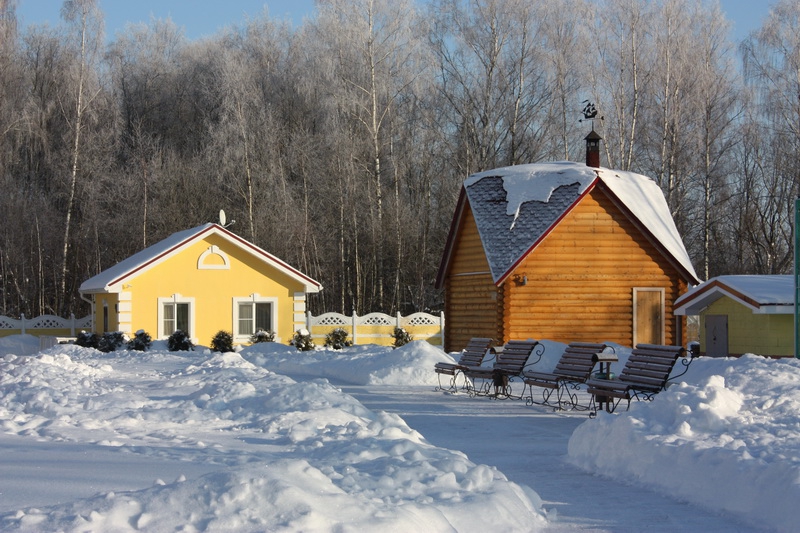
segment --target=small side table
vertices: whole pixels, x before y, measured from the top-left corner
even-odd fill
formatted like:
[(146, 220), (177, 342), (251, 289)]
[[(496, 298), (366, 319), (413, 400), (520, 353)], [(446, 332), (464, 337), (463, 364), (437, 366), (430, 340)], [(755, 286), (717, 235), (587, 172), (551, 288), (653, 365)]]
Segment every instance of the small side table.
[[(595, 374), (595, 378), (611, 380), (615, 377), (611, 371), (611, 362), (618, 362), (618, 355), (614, 352), (601, 352), (599, 353), (595, 353), (592, 357), (594, 363), (599, 365), (600, 371)], [(599, 405), (599, 410), (605, 408), (609, 413), (612, 406), (612, 400), (605, 396), (595, 395), (595, 403)]]

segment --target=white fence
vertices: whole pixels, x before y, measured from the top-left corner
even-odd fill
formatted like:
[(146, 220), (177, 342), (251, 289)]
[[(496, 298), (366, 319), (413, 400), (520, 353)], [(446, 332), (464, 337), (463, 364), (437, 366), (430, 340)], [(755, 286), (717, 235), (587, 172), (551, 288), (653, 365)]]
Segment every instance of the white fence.
[(416, 313), (403, 317), (398, 313), (395, 317), (381, 313), (371, 313), (360, 317), (354, 313), (350, 316), (330, 312), (314, 317), (309, 311), (306, 316), (306, 327), (317, 344), (324, 343), (325, 336), (334, 329), (341, 328), (349, 333), (354, 344), (369, 344), (392, 345), (394, 341), (392, 335), (395, 327), (400, 327), (406, 330), (411, 336), (413, 340), (425, 340), (432, 344), (444, 348), (444, 333), (445, 321), (443, 311), (438, 316), (426, 313)]
[(42, 315), (28, 320), (23, 313), (20, 319), (16, 319), (9, 317), (0, 315), (0, 336), (5, 336), (15, 334), (29, 334), (39, 336), (45, 335), (68, 336), (74, 337), (76, 333), (82, 330), (91, 329), (92, 325), (92, 317), (91, 315), (78, 319), (72, 313), (69, 318), (64, 318), (52, 315)]

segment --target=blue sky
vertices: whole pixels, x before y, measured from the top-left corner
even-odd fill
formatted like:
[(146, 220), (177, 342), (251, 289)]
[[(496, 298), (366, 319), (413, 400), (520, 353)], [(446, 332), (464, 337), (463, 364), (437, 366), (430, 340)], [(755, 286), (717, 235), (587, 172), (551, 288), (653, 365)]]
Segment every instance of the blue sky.
[[(291, 19), (295, 25), (299, 25), (305, 16), (310, 16), (314, 10), (314, 0), (100, 0), (100, 5), (105, 15), (107, 37), (110, 39), (129, 22), (149, 22), (151, 18), (162, 19), (169, 17), (179, 26), (184, 28), (187, 38), (192, 39), (210, 36), (228, 25), (241, 23), (248, 17), (257, 16), (266, 7), (272, 17)], [(734, 37), (740, 39), (760, 25), (774, 1), (760, 0), (720, 0), (723, 9), (734, 24)], [(21, 25), (48, 23), (53, 26), (59, 22), (60, 10), (63, 0), (18, 0), (17, 14), (21, 21)]]
[[(101, 9), (105, 16), (105, 27), (107, 38), (113, 39), (114, 34), (123, 29), (127, 23), (148, 23), (152, 18), (159, 19), (171, 18), (176, 25), (183, 27), (187, 38), (194, 39), (211, 36), (226, 26), (241, 23), (249, 17), (260, 15), (265, 7), (272, 18), (290, 18), (295, 25), (299, 25), (305, 16), (310, 16), (314, 10), (314, 0), (99, 0)], [(48, 23), (53, 26), (60, 22), (60, 10), (64, 0), (18, 0), (17, 15), (22, 27), (32, 24)]]

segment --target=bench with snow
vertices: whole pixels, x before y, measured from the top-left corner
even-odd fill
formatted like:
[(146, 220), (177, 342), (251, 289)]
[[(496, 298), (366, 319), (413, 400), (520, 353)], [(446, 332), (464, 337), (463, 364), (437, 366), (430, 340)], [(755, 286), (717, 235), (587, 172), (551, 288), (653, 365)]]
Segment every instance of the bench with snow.
[[(489, 338), (476, 338), (471, 339), (461, 354), (457, 363), (448, 363), (442, 362), (436, 363), (434, 370), (437, 374), (439, 385), (435, 390), (445, 390), (454, 392), (458, 390), (457, 383), (458, 376), (468, 369), (480, 367), (487, 353), (492, 351), (493, 340)], [(442, 375), (450, 376), (448, 386), (444, 387), (441, 380)]]
[(544, 352), (544, 345), (535, 340), (530, 339), (526, 340), (510, 340), (500, 349), (496, 350), (496, 359), (493, 367), (470, 368), (464, 371), (465, 377), (472, 381), (469, 390), (470, 395), (491, 396), (497, 398), (510, 398), (521, 399), (524, 392), (524, 383), (522, 392), (517, 396), (513, 396), (512, 389), (513, 383), (517, 380), (522, 380), (522, 375), (526, 368), (537, 363), (541, 358)]
[[(596, 415), (597, 405), (602, 409), (604, 404), (607, 412), (613, 412), (621, 401), (626, 399), (628, 410), (632, 399), (650, 401), (659, 392), (666, 389), (669, 381), (685, 374), (692, 359), (684, 357), (686, 350), (680, 346), (671, 346), (647, 344), (639, 344), (632, 351), (620, 375), (613, 379), (601, 379), (593, 378), (586, 381), (587, 390), (592, 396), (592, 402), (590, 416)], [(676, 362), (681, 356), (684, 370), (675, 376), (669, 377)]]
[[(580, 407), (577, 392), (590, 377), (595, 366), (599, 359), (598, 354), (603, 355), (603, 351), (614, 350), (605, 344), (575, 342), (568, 345), (562, 354), (556, 366), (552, 372), (530, 372), (525, 374), (523, 381), (529, 388), (530, 395), (526, 398), (526, 405), (538, 404), (552, 406), (558, 409), (562, 409), (566, 406), (575, 409)], [(542, 400), (538, 401), (534, 399), (534, 388), (541, 388)], [(551, 404), (550, 400), (554, 391), (557, 396), (555, 405)], [(589, 409), (585, 405), (582, 409)]]

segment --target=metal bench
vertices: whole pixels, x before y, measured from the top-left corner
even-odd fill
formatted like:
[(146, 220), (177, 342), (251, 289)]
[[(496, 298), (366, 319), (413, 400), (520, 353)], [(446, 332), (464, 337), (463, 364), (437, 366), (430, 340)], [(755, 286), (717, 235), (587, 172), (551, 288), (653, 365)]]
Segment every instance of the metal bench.
[[(567, 405), (574, 409), (579, 407), (577, 391), (590, 378), (595, 365), (598, 361), (598, 355), (610, 348), (606, 344), (596, 343), (583, 343), (578, 342), (567, 345), (556, 366), (552, 372), (535, 372), (525, 373), (523, 381), (530, 389), (530, 394), (526, 399), (526, 405), (538, 404), (551, 406), (560, 409)], [(534, 388), (541, 388), (542, 401), (535, 400), (533, 394)], [(554, 391), (557, 395), (557, 401), (555, 405), (550, 404), (550, 400)], [(589, 407), (584, 405), (584, 410)]]
[(614, 379), (591, 379), (586, 382), (587, 390), (592, 396), (592, 402), (590, 416), (596, 415), (598, 403), (602, 410), (603, 405), (608, 412), (613, 412), (621, 401), (626, 399), (628, 410), (632, 399), (650, 401), (658, 393), (666, 388), (669, 380), (674, 379), (685, 374), (692, 359), (683, 357), (682, 363), (686, 368), (680, 373), (672, 377), (670, 375), (678, 359), (685, 355), (686, 351), (682, 346), (670, 346), (646, 344), (639, 344), (632, 351), (620, 375)]
[[(441, 362), (436, 364), (434, 369), (437, 374), (439, 385), (435, 390), (457, 391), (457, 377), (469, 368), (477, 368), (481, 366), (486, 355), (492, 348), (494, 341), (489, 338), (472, 338), (462, 352), (458, 362), (456, 363), (449, 363)], [(448, 387), (442, 385), (441, 376), (443, 375), (450, 376)]]
[(514, 396), (512, 392), (513, 383), (518, 379), (522, 381), (522, 375), (526, 367), (536, 364), (540, 360), (544, 352), (544, 346), (536, 340), (510, 340), (502, 348), (497, 350), (496, 359), (492, 368), (470, 368), (464, 371), (465, 377), (473, 381), (468, 391), (472, 395), (492, 396), (496, 398), (512, 398), (521, 399), (524, 393), (524, 383), (523, 390), (518, 396)]

